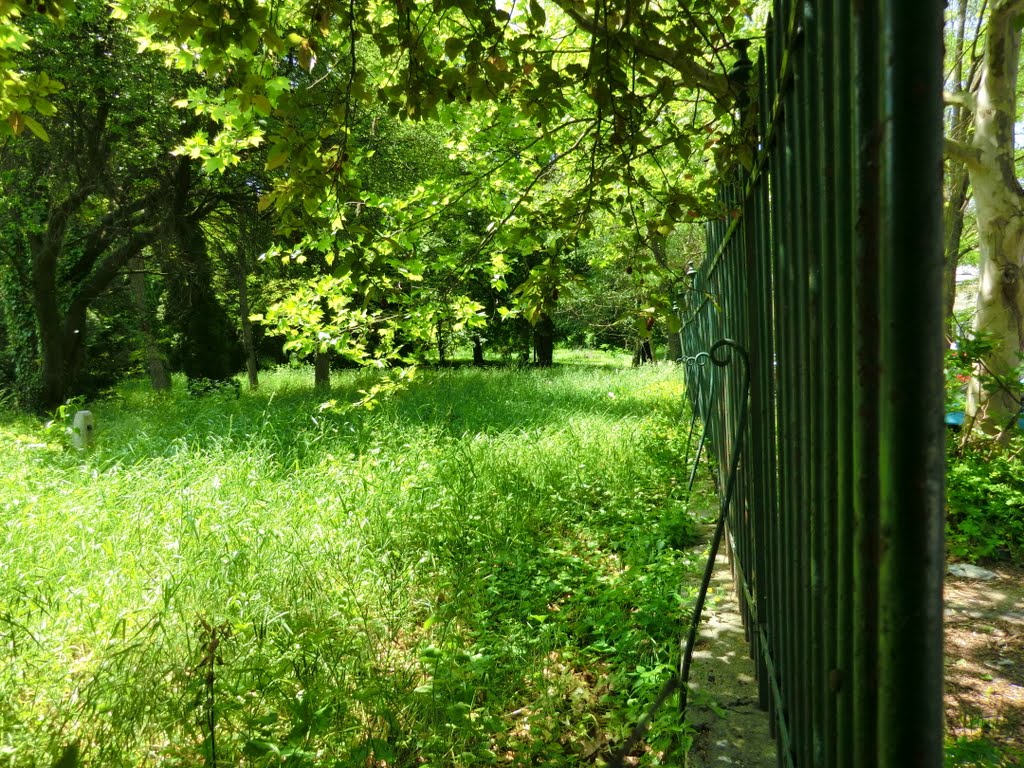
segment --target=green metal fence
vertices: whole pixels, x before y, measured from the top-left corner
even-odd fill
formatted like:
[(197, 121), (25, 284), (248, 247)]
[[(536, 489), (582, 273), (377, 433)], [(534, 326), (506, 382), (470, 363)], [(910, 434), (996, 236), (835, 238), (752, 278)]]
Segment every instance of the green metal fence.
[(728, 543), (759, 679), (762, 706), (770, 710), (782, 766), (940, 766), (942, 762), (942, 506), (944, 466), (941, 286), (941, 163), (942, 3), (935, 0), (845, 3), (775, 1), (765, 47), (754, 69), (757, 85), (755, 162), (721, 188), (722, 217), (708, 226), (708, 254), (690, 289), (683, 339), (690, 390), (724, 481), (746, 395), (740, 366), (716, 367), (712, 376), (693, 362), (719, 339), (735, 339), (749, 354), (749, 411), (728, 519)]

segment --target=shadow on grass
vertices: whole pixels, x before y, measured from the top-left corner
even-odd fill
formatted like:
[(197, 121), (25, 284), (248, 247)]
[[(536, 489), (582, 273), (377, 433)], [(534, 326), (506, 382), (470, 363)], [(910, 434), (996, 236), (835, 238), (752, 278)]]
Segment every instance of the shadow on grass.
[[(616, 419), (641, 418), (651, 413), (651, 403), (635, 394), (632, 378), (643, 373), (627, 369), (613, 369), (585, 366), (571, 366), (546, 369), (510, 369), (491, 371), (469, 370), (453, 373), (432, 372), (400, 395), (391, 406), (391, 412), (399, 423), (437, 427), (454, 436), (479, 433), (496, 434), (562, 426), (583, 415)], [(629, 386), (619, 389), (617, 380), (628, 382)]]
[(283, 380), (268, 376), (266, 385), (257, 391), (220, 392), (199, 396), (185, 395), (183, 386), (168, 394), (155, 394), (142, 382), (127, 383), (107, 399), (90, 406), (96, 418), (98, 438), (97, 461), (126, 464), (183, 451), (268, 449), (289, 465), (312, 458), (317, 452), (362, 451), (373, 442), (375, 433), (399, 434), (407, 429), (428, 431), (454, 438), (478, 434), (496, 435), (562, 428), (582, 418), (639, 419), (650, 415), (653, 407), (665, 407), (664, 397), (650, 399), (638, 393), (634, 377), (646, 375), (643, 371), (573, 364), (545, 369), (485, 368), (425, 370), (399, 392), (368, 407), (352, 408), (381, 377), (370, 372), (347, 372), (337, 376), (331, 389), (317, 390), (294, 374)]

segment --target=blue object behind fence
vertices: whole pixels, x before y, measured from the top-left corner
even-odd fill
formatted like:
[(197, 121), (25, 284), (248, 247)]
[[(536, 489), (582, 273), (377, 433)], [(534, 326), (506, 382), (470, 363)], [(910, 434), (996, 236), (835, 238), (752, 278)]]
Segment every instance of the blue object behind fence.
[[(946, 426), (955, 429), (960, 429), (963, 425), (965, 421), (965, 413), (960, 411), (946, 413), (944, 421)], [(1021, 416), (1018, 420), (1017, 424), (1018, 428), (1024, 430), (1024, 416)]]

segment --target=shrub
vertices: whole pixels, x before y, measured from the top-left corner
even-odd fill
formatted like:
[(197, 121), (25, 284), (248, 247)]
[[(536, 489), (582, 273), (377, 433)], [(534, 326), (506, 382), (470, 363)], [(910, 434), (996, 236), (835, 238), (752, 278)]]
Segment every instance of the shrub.
[(1024, 556), (1024, 473), (1020, 454), (1024, 447), (1024, 438), (1016, 436), (1009, 449), (993, 453), (978, 446), (967, 446), (961, 455), (952, 459), (947, 476), (947, 507), (946, 530), (948, 554), (954, 558), (973, 561), (988, 559), (1011, 559), (1019, 562)]

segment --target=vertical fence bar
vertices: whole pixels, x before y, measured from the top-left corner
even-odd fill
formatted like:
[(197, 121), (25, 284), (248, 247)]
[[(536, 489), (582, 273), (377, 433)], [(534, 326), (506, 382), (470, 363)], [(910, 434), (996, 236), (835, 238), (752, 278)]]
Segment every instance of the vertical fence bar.
[(816, 80), (816, 100), (819, 104), (822, 128), (817, 146), (822, 185), (816, 211), (821, 223), (818, 240), (819, 256), (819, 291), (821, 311), (821, 335), (817, 344), (819, 377), (818, 399), (822, 407), (818, 426), (821, 446), (819, 508), (821, 528), (817, 556), (821, 565), (820, 614), (816, 629), (820, 639), (818, 667), (819, 733), (816, 742), (816, 764), (831, 767), (837, 765), (836, 738), (838, 726), (836, 699), (831, 683), (833, 671), (837, 668), (837, 652), (835, 639), (837, 631), (838, 573), (836, 553), (837, 485), (836, 470), (838, 466), (837, 424), (841, 407), (838, 397), (838, 372), (833, 349), (839, 334), (839, 320), (832, 287), (837, 284), (836, 256), (833, 252), (836, 224), (833, 202), (837, 199), (836, 148), (833, 140), (837, 114), (833, 86), (835, 69), (831, 49), (835, 6), (826, 2), (821, 9), (814, 36)]
[[(781, 537), (786, 551), (783, 562), (781, 614), (775, 625), (782, 636), (782, 652), (783, 684), (786, 691), (801, 690), (801, 660), (798, 640), (802, 626), (799, 580), (799, 487), (803, 469), (799, 465), (799, 426), (798, 422), (799, 370), (795, 352), (798, 342), (798, 322), (792, 313), (799, 299), (796, 293), (796, 234), (799, 203), (797, 199), (793, 150), (798, 112), (798, 101), (794, 88), (793, 67), (796, 20), (800, 10), (791, 3), (783, 3), (781, 19), (785, 24), (779, 39), (785, 42), (789, 71), (781, 74), (780, 92), (784, 125), (780, 135), (778, 152), (776, 217), (778, 236), (776, 243), (777, 296), (776, 313), (782, 324), (782, 338), (779, 348), (780, 395), (778, 420), (780, 427), (780, 470), (784, 492), (780, 504)], [(800, 764), (800, 730), (806, 698), (789, 695), (783, 701), (785, 715), (794, 733), (790, 758)]]
[[(764, 657), (772, 651), (767, 639), (769, 633), (769, 610), (772, 603), (772, 583), (768, 576), (770, 563), (776, 548), (773, 533), (777, 508), (775, 504), (777, 474), (775, 436), (775, 378), (774, 313), (772, 309), (772, 237), (770, 211), (770, 171), (766, 166), (756, 189), (757, 249), (758, 347), (761, 351), (755, 370), (757, 377), (757, 430), (763, 432), (758, 443), (758, 455), (755, 459), (763, 469), (763, 483), (754, 491), (757, 495), (757, 507), (754, 512), (754, 522), (762, 545), (756, 548), (753, 566), (753, 579), (757, 605), (758, 634), (763, 633), (759, 669), (759, 688), (762, 707), (769, 703), (774, 715), (774, 700), (770, 695), (768, 663)], [(769, 114), (772, 88), (761, 86), (759, 135), (762, 151), (769, 152)], [(759, 60), (759, 80), (763, 85), (766, 80), (766, 63), (763, 55)]]
[(878, 764), (885, 766), (934, 766), (942, 763), (942, 627), (944, 435), (943, 428), (942, 218), (942, 2), (927, 0), (911, 8), (905, 4), (881, 2), (883, 82), (880, 117), (885, 127), (881, 174), (882, 185), (880, 266), (883, 322), (881, 329), (881, 524), (879, 708)]
[(794, 502), (796, 569), (796, 597), (798, 634), (796, 644), (800, 658), (798, 687), (807, 693), (800, 700), (799, 721), (793, 725), (799, 733), (797, 763), (803, 766), (812, 766), (815, 709), (818, 703), (815, 681), (814, 594), (813, 578), (815, 566), (813, 541), (816, 511), (814, 465), (818, 461), (813, 444), (814, 417), (812, 345), (815, 333), (814, 307), (812, 302), (814, 213), (813, 209), (814, 191), (817, 181), (814, 160), (814, 135), (820, 128), (814, 122), (812, 44), (809, 29), (814, 19), (814, 11), (806, 4), (800, 4), (798, 23), (798, 47), (794, 54), (794, 123), (797, 134), (789, 149), (795, 156), (794, 197), (801, 215), (795, 217), (793, 249), (795, 268), (792, 273), (794, 303), (789, 312), (795, 316), (793, 359), (797, 382), (793, 420), (796, 429), (794, 470), (798, 481)]
[(852, 15), (850, 4), (843, 4), (836, 8), (831, 30), (834, 69), (832, 87), (835, 97), (834, 156), (836, 160), (836, 187), (833, 206), (835, 225), (834, 254), (835, 280), (831, 288), (831, 296), (836, 308), (836, 332), (833, 356), (836, 378), (837, 419), (836, 424), (837, 455), (834, 473), (837, 485), (836, 522), (836, 635), (833, 641), (836, 655), (836, 664), (829, 672), (829, 687), (835, 701), (836, 721), (834, 757), (836, 768), (852, 768), (854, 749), (852, 678), (855, 602), (853, 598), (854, 496), (852, 454), (854, 413), (852, 408), (853, 310), (851, 290), (854, 232), (855, 173), (852, 122), (849, 118), (854, 107), (850, 82)]
[(825, 468), (827, 460), (823, 437), (825, 414), (832, 400), (828, 395), (829, 382), (825, 375), (824, 340), (832, 333), (826, 322), (822, 298), (825, 256), (823, 247), (824, 217), (823, 191), (827, 181), (827, 161), (823, 153), (822, 129), (826, 123), (819, 44), (823, 9), (820, 5), (806, 13), (803, 21), (805, 43), (801, 52), (805, 70), (804, 109), (806, 133), (805, 178), (807, 206), (803, 287), (807, 303), (808, 319), (803, 355), (806, 384), (806, 488), (808, 567), (806, 574), (808, 611), (807, 627), (811, 716), (807, 724), (806, 766), (823, 766), (823, 732), (826, 706), (824, 617), (826, 600), (825, 563), (826, 509), (823, 494)]
[(879, 318), (878, 281), (879, 201), (880, 194), (879, 169), (880, 130), (877, 97), (879, 87), (878, 44), (879, 27), (876, 10), (867, 3), (853, 7), (854, 134), (856, 143), (855, 254), (852, 277), (854, 330), (853, 397), (854, 548), (853, 555), (854, 590), (853, 661), (850, 682), (853, 695), (854, 765), (874, 765), (877, 740), (878, 535), (878, 378)]
[[(766, 637), (764, 641), (766, 657), (771, 660), (773, 678), (767, 686), (772, 694), (770, 712), (771, 731), (777, 742), (778, 765), (782, 767), (789, 752), (788, 738), (782, 738), (785, 721), (784, 705), (778, 686), (780, 680), (778, 666), (782, 657), (777, 626), (782, 615), (781, 565), (784, 561), (785, 544), (780, 525), (780, 496), (781, 492), (778, 410), (778, 348), (780, 336), (777, 325), (772, 323), (770, 368), (764, 373), (769, 377), (772, 394), (771, 409), (765, 413), (769, 420), (770, 448), (773, 462), (772, 485), (766, 511), (768, 534), (768, 562), (761, 576), (768, 609), (762, 621)], [(778, 182), (776, 168), (780, 145), (777, 136), (778, 124), (774, 112), (779, 96), (779, 50), (784, 44), (785, 38), (780, 38), (776, 21), (779, 17), (777, 8), (774, 16), (769, 19), (766, 31), (766, 68), (762, 73), (761, 90), (762, 128), (765, 177), (761, 196), (768, 239), (764, 241), (767, 276), (766, 303), (772, 319), (777, 318), (774, 301), (776, 293), (775, 276), (778, 230), (775, 224), (773, 199)]]

